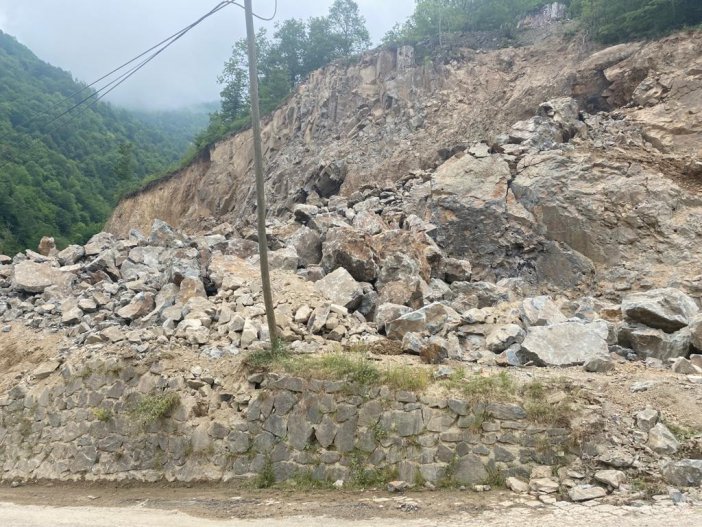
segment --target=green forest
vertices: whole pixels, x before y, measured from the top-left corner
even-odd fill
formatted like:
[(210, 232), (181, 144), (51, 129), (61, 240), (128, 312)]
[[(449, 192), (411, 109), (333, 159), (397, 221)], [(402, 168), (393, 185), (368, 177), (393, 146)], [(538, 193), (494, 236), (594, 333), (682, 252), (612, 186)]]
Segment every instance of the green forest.
[[(702, 23), (702, 1), (698, 0), (559, 0), (568, 7), (568, 13), (592, 39), (604, 43), (612, 43), (634, 39), (660, 36), (673, 30)], [(458, 33), (473, 31), (500, 31), (507, 35), (512, 35), (520, 18), (547, 4), (551, 4), (553, 0), (417, 0), (414, 12), (408, 20), (395, 26), (385, 37), (385, 44), (396, 44), (415, 43), (428, 40), (437, 40), (441, 34)]]
[(75, 94), (85, 86), (74, 81), (69, 73), (41, 61), (31, 51), (7, 34), (0, 33), (0, 253), (12, 254), (25, 248), (35, 248), (42, 235), (53, 235), (60, 246), (84, 240), (100, 230), (121, 192), (140, 183), (147, 175), (164, 171), (182, 156), (195, 134), (207, 125), (207, 115), (181, 112), (133, 113), (101, 103), (82, 107), (50, 125), (52, 118), (87, 96), (89, 91)]

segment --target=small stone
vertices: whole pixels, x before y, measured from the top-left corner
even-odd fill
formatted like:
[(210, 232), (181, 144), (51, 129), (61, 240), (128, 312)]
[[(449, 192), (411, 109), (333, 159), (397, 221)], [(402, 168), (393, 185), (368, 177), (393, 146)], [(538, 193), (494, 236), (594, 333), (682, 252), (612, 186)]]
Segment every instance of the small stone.
[(702, 368), (699, 368), (696, 366), (689, 360), (683, 357), (678, 357), (680, 358), (675, 359), (671, 368), (673, 372), (681, 374), (690, 375), (698, 374), (702, 373)]
[(342, 489), (344, 485), (344, 481), (340, 479), (334, 482), (333, 485), (336, 489)]
[(399, 480), (395, 480), (397, 481), (392, 481), (387, 484), (387, 488), (388, 492), (394, 493), (398, 492), (402, 492), (410, 488), (410, 484), (405, 481)]
[(505, 484), (508, 489), (512, 490), (513, 492), (523, 494), (529, 492), (530, 488), (529, 484), (515, 477), (509, 477), (505, 479)]
[(606, 484), (615, 489), (620, 487), (620, 485), (626, 482), (626, 476), (624, 472), (616, 470), (600, 470), (602, 471), (597, 471), (594, 475), (595, 480), (602, 483)]

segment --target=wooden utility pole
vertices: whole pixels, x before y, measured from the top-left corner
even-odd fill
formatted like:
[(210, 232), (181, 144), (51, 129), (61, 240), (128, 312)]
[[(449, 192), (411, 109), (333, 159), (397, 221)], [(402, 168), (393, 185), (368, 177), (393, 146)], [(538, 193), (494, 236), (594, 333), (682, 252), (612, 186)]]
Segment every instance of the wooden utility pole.
[(253, 21), (252, 0), (245, 0), (246, 25), (247, 35), (251, 110), (257, 202), (257, 220), (260, 261), (260, 268), (265, 309), (271, 342), (272, 350), (278, 350), (279, 342), (275, 317), (269, 271), (266, 223), (266, 206), (261, 139), (261, 132), (258, 85), (257, 58), (256, 42)]

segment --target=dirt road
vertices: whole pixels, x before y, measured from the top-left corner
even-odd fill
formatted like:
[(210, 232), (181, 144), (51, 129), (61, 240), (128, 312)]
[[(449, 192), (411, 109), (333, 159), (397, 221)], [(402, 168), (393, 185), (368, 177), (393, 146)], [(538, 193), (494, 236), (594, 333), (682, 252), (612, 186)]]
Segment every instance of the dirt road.
[(0, 524), (4, 527), (136, 527), (280, 527), (328, 525), (336, 527), (459, 527), (509, 527), (517, 525), (521, 527), (551, 527), (596, 525), (600, 527), (666, 527), (673, 524), (677, 527), (699, 527), (702, 523), (702, 510), (690, 508), (675, 508), (659, 506), (647, 507), (637, 511), (607, 506), (588, 507), (584, 506), (571, 506), (565, 509), (549, 507), (545, 510), (530, 510), (522, 508), (512, 508), (505, 511), (491, 511), (473, 515), (466, 513), (438, 518), (405, 519), (399, 518), (372, 518), (357, 520), (302, 516), (257, 519), (211, 519), (197, 518), (178, 511), (165, 511), (137, 507), (117, 508), (83, 507), (54, 507), (0, 503)]
[(134, 487), (83, 484), (37, 485), (15, 488), (0, 487), (0, 527), (290, 527), (294, 526), (363, 527), (551, 527), (596, 525), (602, 527), (696, 527), (702, 526), (702, 504), (676, 506), (669, 500), (624, 506), (591, 502), (581, 505), (563, 502), (548, 506), (529, 496), (518, 496), (506, 491), (482, 493), (451, 491), (390, 494), (382, 490), (340, 491), (292, 489), (237, 489), (226, 486), (194, 486), (190, 488), (161, 486)]

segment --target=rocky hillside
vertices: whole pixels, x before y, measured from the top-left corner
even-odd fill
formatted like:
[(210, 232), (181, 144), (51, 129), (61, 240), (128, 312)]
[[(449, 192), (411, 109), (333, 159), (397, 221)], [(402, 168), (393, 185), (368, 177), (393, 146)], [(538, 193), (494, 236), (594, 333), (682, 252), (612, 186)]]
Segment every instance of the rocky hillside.
[[(518, 275), (532, 283), (549, 283), (559, 287), (590, 286), (593, 279), (619, 291), (645, 284), (679, 284), (700, 292), (698, 262), (702, 221), (699, 196), (702, 177), (700, 161), (701, 37), (695, 33), (676, 35), (657, 42), (624, 44), (592, 53), (554, 34), (529, 46), (489, 51), (460, 49), (441, 61), (417, 60), (411, 47), (368, 54), (357, 65), (333, 65), (315, 73), (270, 119), (264, 130), (272, 232), (290, 218), (297, 204), (351, 207), (364, 197), (358, 192), (373, 187), (379, 193), (396, 191), (396, 184), (408, 182), (404, 209), (384, 200), (372, 211), (385, 224), (407, 229), (410, 214), (434, 226), (430, 235), (449, 255), (470, 260), (476, 277), (493, 281)], [(241, 236), (249, 236), (254, 202), (250, 134), (244, 132), (218, 144), (193, 165), (121, 202), (106, 228), (115, 234), (126, 235), (131, 228), (148, 229), (155, 218), (193, 230), (229, 221)], [(555, 97), (573, 98), (550, 104), (542, 104)]]
[[(529, 47), (483, 52), (460, 50), (441, 64), (416, 65), (411, 48), (365, 56), (358, 65), (335, 65), (317, 73), (272, 118), (265, 128), (272, 207), (268, 231), (277, 321), (288, 353), (271, 355), (257, 266), (257, 244), (251, 222), (250, 135), (245, 132), (217, 145), (193, 165), (123, 201), (106, 231), (61, 251), (46, 237), (38, 250), (0, 258), (0, 359), (7, 372), (0, 379), (0, 479), (132, 479), (255, 478), (267, 472), (280, 481), (310, 469), (316, 479), (349, 481), (371, 470), (440, 485), (458, 468), (464, 485), (515, 477), (514, 488), (540, 496), (557, 492), (576, 500), (639, 496), (634, 480), (688, 486), (701, 484), (702, 312), (700, 146), (702, 94), (702, 37), (685, 33), (647, 44), (627, 44), (589, 54), (553, 35)], [(134, 434), (129, 422), (140, 412), (156, 414), (143, 435)], [(555, 478), (543, 465), (569, 465)]]

